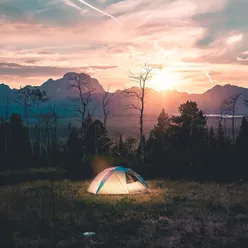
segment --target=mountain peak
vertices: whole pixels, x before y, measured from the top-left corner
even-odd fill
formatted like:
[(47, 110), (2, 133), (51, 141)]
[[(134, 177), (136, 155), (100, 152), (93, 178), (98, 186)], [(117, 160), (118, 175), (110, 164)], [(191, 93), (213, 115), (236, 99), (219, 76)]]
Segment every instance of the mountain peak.
[[(68, 87), (68, 81), (76, 75), (80, 74), (79, 73), (73, 72), (69, 72), (65, 74), (64, 75), (62, 78), (58, 79), (55, 80), (51, 78), (44, 83), (42, 84), (42, 88), (47, 91), (48, 95), (57, 99), (60, 98), (73, 97), (73, 96), (72, 92), (69, 92)], [(101, 84), (96, 79), (91, 77), (90, 75), (83, 73), (87, 79), (87, 81), (89, 81), (93, 89), (94, 87), (95, 91), (94, 93), (102, 93), (105, 91), (104, 90)]]
[(63, 78), (68, 80), (69, 78), (78, 74), (80, 73), (72, 72), (66, 72), (68, 73), (64, 74)]
[(9, 89), (11, 88), (7, 85), (3, 83), (0, 84), (0, 88), (4, 89), (2, 88)]

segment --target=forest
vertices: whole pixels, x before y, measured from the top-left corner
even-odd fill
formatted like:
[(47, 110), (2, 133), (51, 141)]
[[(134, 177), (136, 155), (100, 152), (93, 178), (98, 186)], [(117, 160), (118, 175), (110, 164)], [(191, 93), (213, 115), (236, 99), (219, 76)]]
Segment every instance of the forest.
[[(142, 139), (138, 140), (132, 137), (124, 138), (121, 133), (116, 134), (114, 138), (108, 136), (107, 127), (107, 119), (108, 115), (107, 104), (110, 99), (106, 93), (103, 103), (105, 118), (103, 122), (95, 118), (92, 111), (88, 111), (88, 104), (92, 96), (90, 88), (79, 99), (79, 105), (75, 105), (79, 112), (81, 126), (77, 127), (70, 123), (68, 125), (68, 137), (63, 141), (58, 138), (59, 113), (54, 105), (47, 113), (39, 113), (40, 106), (49, 100), (47, 94), (36, 87), (32, 89), (27, 87), (19, 89), (16, 101), (23, 107), (23, 114), (14, 113), (8, 118), (6, 113), (6, 118), (2, 117), (0, 124), (0, 150), (1, 170), (16, 170), (28, 168), (40, 168), (49, 167), (61, 169), (68, 175), (83, 178), (91, 178), (93, 171), (92, 165), (94, 161), (105, 161), (103, 166), (123, 165), (135, 169), (148, 178), (161, 178), (184, 179), (226, 181), (242, 179), (247, 180), (246, 152), (248, 145), (248, 123), (247, 118), (243, 117), (238, 137), (229, 137), (225, 136), (224, 119), (221, 115), (217, 131), (207, 126), (206, 117), (198, 107), (196, 102), (188, 101), (178, 106), (179, 115), (170, 117), (163, 108), (148, 138), (141, 134)], [(34, 125), (30, 125), (27, 113), (30, 106), (35, 106), (36, 118)], [(232, 109), (234, 101), (238, 96), (232, 96), (226, 104), (226, 109)], [(81, 89), (74, 82), (70, 88)], [(128, 95), (135, 92), (127, 92)]]

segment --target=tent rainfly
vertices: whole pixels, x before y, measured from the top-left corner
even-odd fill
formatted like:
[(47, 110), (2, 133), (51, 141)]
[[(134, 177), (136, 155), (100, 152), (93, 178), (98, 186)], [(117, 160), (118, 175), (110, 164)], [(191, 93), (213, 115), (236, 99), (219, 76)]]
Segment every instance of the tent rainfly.
[(118, 167), (112, 167), (104, 170), (97, 175), (91, 183), (87, 191), (90, 193), (95, 194), (126, 194), (135, 193), (150, 192), (148, 185), (142, 177), (136, 173), (131, 169), (122, 167), (120, 166), (116, 166)]

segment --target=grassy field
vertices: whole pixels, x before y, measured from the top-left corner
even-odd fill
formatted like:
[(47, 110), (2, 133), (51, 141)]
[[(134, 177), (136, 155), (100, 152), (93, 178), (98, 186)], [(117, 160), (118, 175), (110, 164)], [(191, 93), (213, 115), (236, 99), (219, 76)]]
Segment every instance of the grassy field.
[(2, 247), (62, 247), (85, 247), (83, 233), (88, 231), (97, 233), (91, 241), (93, 247), (208, 247), (229, 248), (233, 247), (248, 248), (248, 185), (233, 186), (214, 184), (204, 184), (193, 182), (179, 182), (156, 180), (147, 182), (151, 188), (151, 194), (120, 196), (97, 196), (86, 193), (89, 181), (79, 181), (59, 180), (54, 182), (54, 200), (52, 200), (52, 185), (50, 181), (44, 180), (37, 180), (14, 185), (0, 186), (0, 222)]

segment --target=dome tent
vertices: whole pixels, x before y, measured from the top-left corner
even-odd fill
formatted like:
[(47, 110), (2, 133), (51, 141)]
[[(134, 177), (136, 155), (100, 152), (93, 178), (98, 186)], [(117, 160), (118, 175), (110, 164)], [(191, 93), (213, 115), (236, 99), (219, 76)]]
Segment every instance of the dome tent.
[(90, 193), (97, 194), (125, 194), (134, 193), (149, 192), (150, 190), (147, 184), (143, 178), (132, 170), (133, 169), (126, 168), (119, 166), (115, 167), (108, 168), (99, 173), (94, 179), (91, 183), (87, 191)]

